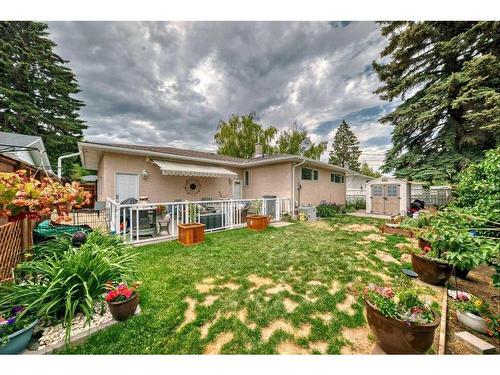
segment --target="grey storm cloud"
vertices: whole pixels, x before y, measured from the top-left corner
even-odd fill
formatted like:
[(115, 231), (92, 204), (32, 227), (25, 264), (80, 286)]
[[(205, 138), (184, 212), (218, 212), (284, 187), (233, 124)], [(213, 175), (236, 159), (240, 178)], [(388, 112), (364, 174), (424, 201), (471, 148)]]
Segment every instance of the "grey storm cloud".
[(88, 125), (85, 135), (88, 140), (166, 145), (199, 149), (215, 149), (213, 138), (219, 120), (226, 120), (231, 114), (256, 112), (262, 123), (284, 129), (295, 121), (307, 127), (315, 141), (329, 139), (344, 117), (349, 122), (360, 139), (362, 145), (373, 150), (384, 150), (390, 143), (390, 128), (377, 123), (377, 118), (390, 108), (372, 92), (380, 84), (370, 65), (386, 43), (374, 22), (68, 22), (49, 22), (49, 33), (57, 44), (56, 51), (70, 63), (82, 89), (78, 97), (86, 103), (80, 114)]

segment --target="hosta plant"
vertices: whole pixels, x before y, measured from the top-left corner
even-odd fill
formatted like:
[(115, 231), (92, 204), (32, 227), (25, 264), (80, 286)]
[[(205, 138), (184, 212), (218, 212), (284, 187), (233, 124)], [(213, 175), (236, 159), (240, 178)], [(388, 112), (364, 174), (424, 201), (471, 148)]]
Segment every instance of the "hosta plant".
[(128, 280), (134, 278), (135, 262), (136, 254), (131, 246), (124, 243), (115, 237), (102, 234), (98, 230), (89, 234), (85, 243), (79, 247), (74, 247), (71, 242), (71, 236), (67, 235), (62, 236), (56, 240), (47, 242), (37, 247), (33, 260), (21, 263), (15, 271), (15, 283), (0, 285), (0, 306), (26, 305), (26, 311), (33, 312), (39, 317), (52, 322), (62, 321), (66, 328), (66, 340), (70, 337), (71, 323), (76, 314), (80, 312), (85, 315), (87, 322), (90, 322), (96, 302), (102, 302), (101, 296), (106, 292), (106, 283), (111, 280)]

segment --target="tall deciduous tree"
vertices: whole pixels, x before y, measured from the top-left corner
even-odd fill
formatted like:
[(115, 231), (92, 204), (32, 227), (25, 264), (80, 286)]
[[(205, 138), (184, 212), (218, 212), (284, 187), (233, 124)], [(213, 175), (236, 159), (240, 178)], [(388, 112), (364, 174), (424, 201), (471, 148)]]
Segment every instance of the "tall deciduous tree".
[(316, 144), (311, 142), (307, 129), (300, 126), (295, 121), (290, 128), (281, 132), (280, 133), (276, 143), (276, 152), (286, 154), (300, 155), (301, 151), (300, 146), (303, 141), (309, 141), (310, 145), (309, 149), (305, 151), (303, 156), (313, 159), (318, 160), (325, 151), (327, 147), (327, 142), (321, 142)]
[(361, 166), (360, 173), (364, 175), (369, 176), (376, 178), (381, 177), (382, 175), (381, 173), (376, 171), (372, 168), (365, 162), (361, 164)]
[(217, 133), (213, 136), (218, 147), (217, 153), (225, 155), (243, 158), (252, 158), (255, 150), (255, 145), (259, 142), (263, 147), (263, 153), (268, 154), (273, 153), (273, 147), (271, 143), (277, 132), (277, 128), (270, 126), (266, 128), (259, 124), (254, 112), (249, 114), (241, 116), (236, 114), (231, 116), (227, 122), (223, 121), (219, 121)]
[(31, 135), (40, 135), (44, 142), (51, 162), (54, 166), (59, 155), (77, 151), (77, 141), (82, 138), (82, 132), (86, 127), (79, 117), (79, 110), (84, 104), (73, 96), (80, 91), (74, 73), (66, 66), (67, 62), (54, 52), (55, 43), (49, 39), (46, 25), (38, 22), (0, 22), (0, 130)]
[(329, 163), (337, 165), (357, 171), (360, 171), (360, 164), (358, 160), (361, 153), (359, 146), (359, 142), (356, 136), (352, 131), (347, 123), (344, 119), (336, 131), (329, 156)]
[(376, 91), (382, 99), (390, 101), (400, 97), (403, 101), (393, 111), (380, 119), (382, 123), (394, 126), (392, 133), (392, 148), (387, 152), (383, 172), (395, 172), (396, 176), (419, 180), (433, 181), (444, 180), (453, 181), (470, 160), (481, 158), (484, 150), (494, 148), (500, 141), (500, 22), (381, 22), (381, 31), (390, 41), (381, 54), (382, 61), (372, 63), (383, 85)]

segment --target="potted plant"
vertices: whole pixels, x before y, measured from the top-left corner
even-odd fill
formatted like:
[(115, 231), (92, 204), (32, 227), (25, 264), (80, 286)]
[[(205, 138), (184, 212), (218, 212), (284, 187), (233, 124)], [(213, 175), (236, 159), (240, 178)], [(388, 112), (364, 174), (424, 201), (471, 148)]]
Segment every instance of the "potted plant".
[(31, 340), (34, 328), (38, 321), (32, 314), (27, 313), (23, 313), (24, 308), (20, 306), (16, 306), (8, 311), (0, 314), (0, 354), (17, 354), (22, 353), (30, 341)]
[(111, 313), (114, 319), (120, 321), (125, 321), (131, 316), (135, 314), (139, 300), (139, 293), (137, 290), (137, 282), (133, 287), (128, 287), (126, 283), (119, 283), (116, 287), (111, 284), (107, 284), (109, 289), (105, 296), (105, 299), (109, 307)]
[(432, 345), (436, 328), (440, 323), (439, 315), (419, 298), (419, 290), (414, 286), (404, 285), (396, 288), (375, 286), (371, 285), (365, 289), (365, 303), (367, 320), (379, 346), (383, 351), (389, 354), (424, 354)]
[(262, 200), (257, 200), (252, 203), (254, 207), (256, 214), (248, 215), (246, 216), (247, 222), (247, 228), (256, 231), (260, 231), (264, 230), (268, 227), (269, 221), (268, 216), (260, 215), (262, 208)]
[(500, 331), (498, 324), (498, 316), (494, 316), (490, 311), (488, 303), (480, 298), (472, 296), (468, 299), (454, 302), (454, 306), (456, 309), (456, 314), (457, 320), (467, 327), (477, 332), (487, 335), (499, 337)]
[(187, 213), (188, 223), (182, 224), (178, 224), (178, 241), (185, 246), (189, 246), (198, 244), (204, 241), (205, 224), (200, 223), (196, 222), (199, 215), (200, 209), (197, 204), (189, 203), (187, 207)]

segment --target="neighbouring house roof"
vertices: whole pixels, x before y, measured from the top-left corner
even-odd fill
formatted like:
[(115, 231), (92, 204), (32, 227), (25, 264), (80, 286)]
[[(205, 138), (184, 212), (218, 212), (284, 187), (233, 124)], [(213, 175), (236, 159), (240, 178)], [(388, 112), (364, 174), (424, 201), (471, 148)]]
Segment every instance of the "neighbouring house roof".
[(85, 182), (96, 182), (98, 178), (98, 176), (96, 175), (84, 175), (79, 178), (80, 181)]
[(209, 177), (220, 177), (237, 178), (238, 174), (227, 169), (220, 167), (207, 165), (193, 164), (174, 162), (155, 160), (153, 160), (153, 163), (159, 166), (161, 171), (163, 175), (186, 176)]
[(307, 165), (319, 167), (341, 172), (347, 171), (342, 167), (330, 164), (296, 155), (284, 154), (272, 154), (250, 159), (245, 159), (201, 151), (157, 146), (86, 142), (79, 142), (78, 145), (83, 166), (90, 169), (98, 169), (99, 160), (103, 152), (110, 152), (149, 156), (158, 160), (164, 159), (185, 161), (189, 162), (230, 166), (241, 168), (248, 168), (262, 165), (279, 163), (280, 162), (306, 161)]
[(35, 169), (46, 170), (49, 174), (53, 174), (52, 168), (50, 164), (42, 138), (38, 136), (27, 135), (15, 133), (0, 132), (0, 154), (4, 155), (32, 167)]

